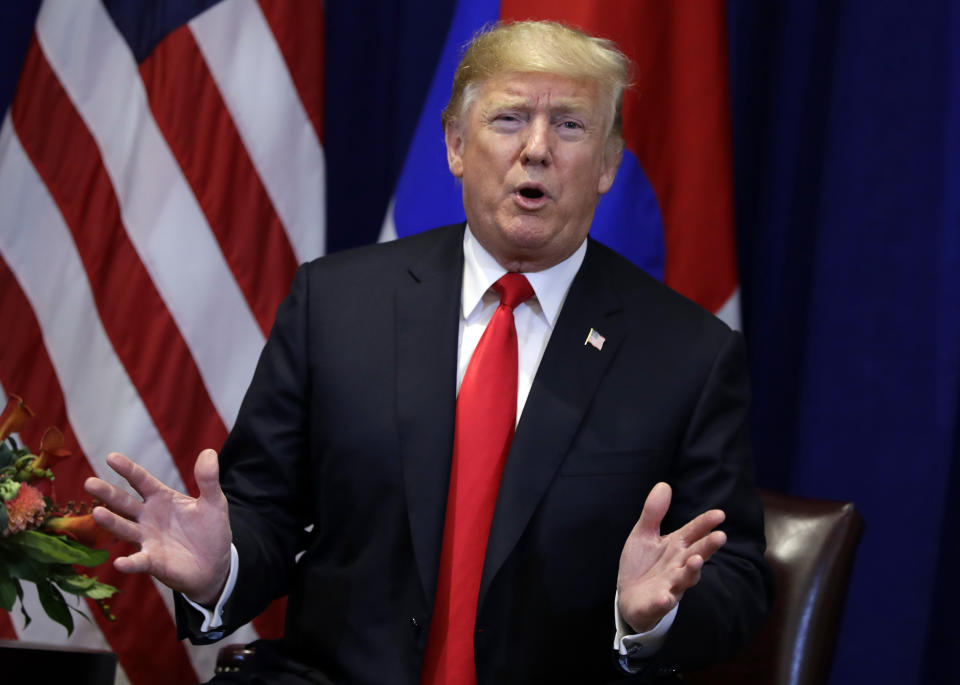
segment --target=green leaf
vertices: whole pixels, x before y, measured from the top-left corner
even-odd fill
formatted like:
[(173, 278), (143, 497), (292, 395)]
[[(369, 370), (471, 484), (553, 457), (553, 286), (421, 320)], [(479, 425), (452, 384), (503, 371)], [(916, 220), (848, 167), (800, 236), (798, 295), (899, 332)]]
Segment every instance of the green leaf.
[(18, 597), (20, 601), (19, 605), (24, 621), (24, 628), (28, 627), (32, 620), (31, 616), (27, 613), (26, 607), (23, 601), (23, 594), (22, 587), (18, 586), (17, 588), (18, 592)]
[(60, 577), (50, 578), (64, 591), (73, 594), (87, 597), (96, 600), (109, 598), (119, 590), (115, 587), (101, 582), (94, 578), (74, 574), (71, 576), (67, 575)]
[(90, 567), (104, 563), (109, 558), (108, 550), (95, 550), (68, 539), (31, 530), (21, 532), (6, 539), (19, 546), (34, 560), (45, 563), (75, 564)]
[(9, 517), (7, 509), (5, 504), (0, 500), (0, 534), (7, 528)]
[(22, 593), (22, 589), (20, 586), (19, 581), (13, 578), (2, 568), (0, 568), (0, 607), (8, 612), (12, 611), (14, 605), (17, 599)]
[(9, 446), (4, 442), (0, 444), (0, 468), (7, 466), (13, 463), (14, 459), (14, 453), (10, 446)]
[(36, 583), (44, 579), (46, 575), (45, 565), (36, 563), (25, 555), (8, 555), (5, 563), (7, 572), (13, 577)]
[(89, 616), (85, 612), (78, 608), (68, 605), (70, 609), (89, 623), (91, 624), (93, 623)]
[(37, 584), (38, 596), (44, 610), (51, 619), (65, 627), (69, 636), (72, 633), (74, 625), (72, 615), (68, 606), (62, 594), (53, 584), (45, 580)]

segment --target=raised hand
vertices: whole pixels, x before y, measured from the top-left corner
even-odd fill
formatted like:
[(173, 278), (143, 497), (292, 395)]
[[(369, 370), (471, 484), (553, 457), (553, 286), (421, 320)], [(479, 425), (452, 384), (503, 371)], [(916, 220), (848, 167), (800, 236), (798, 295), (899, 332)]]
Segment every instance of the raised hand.
[(713, 530), (726, 518), (723, 511), (714, 509), (701, 514), (677, 530), (665, 536), (660, 536), (660, 526), (669, 507), (672, 494), (670, 485), (660, 482), (652, 489), (647, 498), (639, 520), (630, 533), (621, 554), (618, 577), (618, 609), (622, 618), (637, 632), (644, 632), (653, 628), (680, 600), (684, 592), (698, 582), (704, 562), (726, 542), (725, 532)]
[(166, 585), (201, 604), (212, 604), (220, 594), (229, 572), (231, 533), (226, 499), (219, 485), (219, 469), (216, 451), (208, 449), (200, 453), (195, 464), (194, 471), (200, 497), (194, 498), (167, 487), (145, 469), (119, 453), (108, 454), (107, 464), (130, 484), (142, 500), (98, 478), (88, 478), (84, 485), (85, 489), (105, 505), (94, 508), (93, 515), (97, 523), (121, 539), (137, 543), (140, 551), (114, 560), (114, 566), (123, 573), (149, 573)]

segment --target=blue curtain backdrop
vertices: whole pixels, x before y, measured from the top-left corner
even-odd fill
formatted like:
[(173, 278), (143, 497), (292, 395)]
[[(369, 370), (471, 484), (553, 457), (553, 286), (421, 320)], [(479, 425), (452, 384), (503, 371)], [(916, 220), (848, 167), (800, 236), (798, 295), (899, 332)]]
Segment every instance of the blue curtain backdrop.
[(745, 321), (755, 393), (753, 433), (761, 483), (796, 493), (855, 501), (868, 522), (855, 569), (832, 679), (833, 683), (957, 683), (958, 610), (958, 415), (960, 326), (960, 5), (950, 0), (905, 3), (889, 1), (730, 3), (729, 7), (738, 227)]
[[(952, 650), (957, 647), (960, 504), (960, 435), (960, 6), (950, 0), (820, 2), (781, 0), (775, 3), (731, 1), (729, 19), (738, 232), (744, 315), (754, 386), (753, 431), (760, 483), (766, 487), (820, 497), (855, 500), (869, 523), (855, 569), (831, 683), (958, 683)], [(328, 88), (325, 136), (329, 182), (330, 250), (373, 241), (377, 235), (453, 10), (453, 2), (327, 1)], [(7, 110), (38, 3), (31, 1), (5, 5), (0, 26), (0, 107)]]

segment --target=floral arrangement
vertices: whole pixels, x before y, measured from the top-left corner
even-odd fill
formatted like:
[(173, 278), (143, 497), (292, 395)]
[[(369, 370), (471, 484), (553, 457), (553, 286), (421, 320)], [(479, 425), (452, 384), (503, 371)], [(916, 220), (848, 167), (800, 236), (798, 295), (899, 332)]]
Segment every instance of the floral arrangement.
[(64, 436), (58, 428), (50, 427), (43, 434), (37, 455), (17, 443), (11, 434), (19, 431), (35, 414), (18, 396), (10, 395), (0, 418), (0, 608), (11, 612), (18, 599), (26, 625), (32, 620), (23, 606), (22, 580), (35, 583), (43, 609), (51, 619), (64, 626), (70, 635), (74, 625), (71, 610), (84, 614), (65, 600), (63, 592), (93, 599), (110, 619), (114, 620), (105, 601), (118, 590), (76, 570), (74, 566), (93, 567), (106, 562), (108, 550), (96, 548), (111, 544), (114, 538), (93, 521), (90, 504), (81, 505), (71, 501), (64, 507), (55, 501), (53, 464), (71, 454), (64, 446)]

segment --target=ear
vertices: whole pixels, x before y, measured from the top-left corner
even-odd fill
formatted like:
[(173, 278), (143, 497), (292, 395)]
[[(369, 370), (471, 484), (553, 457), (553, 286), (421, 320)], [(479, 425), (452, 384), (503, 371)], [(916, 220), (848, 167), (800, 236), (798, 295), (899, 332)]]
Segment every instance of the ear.
[(622, 158), (623, 148), (623, 143), (622, 139), (613, 139), (606, 143), (602, 163), (604, 165), (598, 180), (598, 195), (602, 195), (609, 191), (612, 186)]
[(448, 167), (451, 173), (457, 178), (463, 178), (463, 159), (464, 137), (463, 128), (458, 120), (453, 120), (446, 125), (445, 132), (445, 138)]

